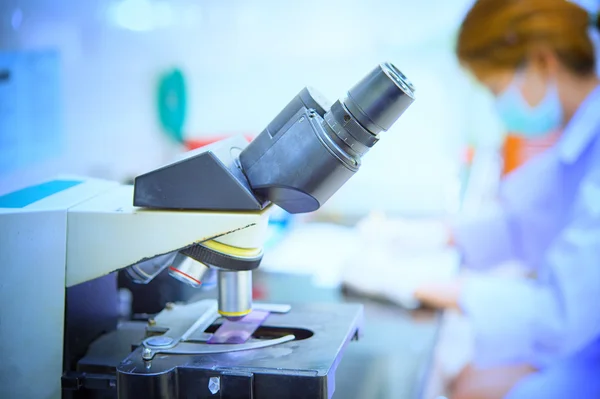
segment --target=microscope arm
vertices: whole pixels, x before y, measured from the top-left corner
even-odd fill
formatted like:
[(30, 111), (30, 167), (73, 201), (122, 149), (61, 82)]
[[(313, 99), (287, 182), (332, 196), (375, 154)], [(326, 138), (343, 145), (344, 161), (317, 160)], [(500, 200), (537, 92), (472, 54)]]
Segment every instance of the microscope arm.
[(240, 212), (188, 211), (145, 209), (132, 206), (133, 186), (118, 186), (68, 209), (67, 246), (66, 285), (72, 286), (129, 266), (145, 259), (179, 250), (185, 247), (211, 239), (221, 243), (240, 248), (262, 248), (268, 223), (268, 210)]

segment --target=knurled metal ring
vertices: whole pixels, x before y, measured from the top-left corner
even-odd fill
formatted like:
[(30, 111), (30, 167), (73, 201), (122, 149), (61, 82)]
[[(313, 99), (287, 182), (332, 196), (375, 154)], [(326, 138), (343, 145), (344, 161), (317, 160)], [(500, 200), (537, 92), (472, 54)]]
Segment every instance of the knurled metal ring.
[(345, 130), (356, 140), (364, 146), (373, 147), (379, 139), (378, 136), (374, 135), (363, 128), (355, 118), (351, 115), (342, 102), (338, 100), (331, 106), (331, 112), (342, 127)]
[(199, 244), (195, 244), (179, 251), (181, 253), (199, 262), (201, 262), (213, 266), (226, 269), (242, 271), (247, 270), (254, 270), (259, 266), (263, 256), (262, 251), (258, 256), (250, 258), (243, 258), (231, 256), (208, 248)]

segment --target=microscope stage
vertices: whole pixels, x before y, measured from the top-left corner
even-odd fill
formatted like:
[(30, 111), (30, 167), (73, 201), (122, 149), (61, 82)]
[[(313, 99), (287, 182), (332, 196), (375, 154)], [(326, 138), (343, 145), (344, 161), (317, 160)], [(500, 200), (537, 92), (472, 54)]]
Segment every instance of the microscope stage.
[[(358, 337), (362, 321), (362, 304), (302, 304), (292, 306), (288, 313), (271, 313), (245, 345), (268, 344), (269, 340), (289, 338), (289, 341), (256, 349), (240, 350), (222, 353), (210, 353), (221, 348), (236, 346), (229, 344), (207, 344), (206, 342), (219, 326), (218, 322), (206, 328), (201, 327), (187, 335), (187, 341), (174, 347), (171, 352), (184, 348), (195, 348), (203, 354), (167, 354), (158, 350), (152, 354), (151, 360), (143, 360), (148, 353), (148, 346), (140, 345), (116, 366), (118, 396), (123, 399), (146, 397), (154, 397), (159, 391), (162, 398), (180, 398), (193, 393), (193, 398), (257, 398), (261, 399), (282, 398), (331, 398), (335, 388), (335, 372), (347, 344)], [(176, 326), (159, 337), (178, 336), (183, 329)], [(95, 351), (104, 351), (115, 345), (115, 337), (111, 337), (112, 344), (107, 340)], [(164, 311), (156, 317), (155, 332), (166, 319), (159, 320)]]

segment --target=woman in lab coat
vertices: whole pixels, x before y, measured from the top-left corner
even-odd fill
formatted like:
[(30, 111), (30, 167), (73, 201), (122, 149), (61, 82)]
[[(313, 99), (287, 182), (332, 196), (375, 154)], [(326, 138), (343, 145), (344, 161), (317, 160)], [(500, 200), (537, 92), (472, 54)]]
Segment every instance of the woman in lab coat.
[(481, 270), (509, 259), (519, 259), (530, 268), (536, 279), (504, 279), (486, 276), (420, 286), (414, 294), (420, 301), (436, 307), (460, 309), (470, 320), (474, 329), (476, 353), (473, 364), (464, 369), (456, 381), (453, 399), (476, 398), (600, 398), (600, 82), (595, 71), (597, 61), (589, 32), (589, 28), (600, 29), (598, 18), (571, 2), (563, 0), (477, 0), (460, 28), (457, 50), (459, 60), (495, 97), (497, 110), (507, 129), (532, 139), (561, 129), (561, 137), (553, 147), (508, 177), (503, 185), (500, 196), (501, 212), (487, 219), (451, 227), (451, 240), (461, 251), (465, 265)]

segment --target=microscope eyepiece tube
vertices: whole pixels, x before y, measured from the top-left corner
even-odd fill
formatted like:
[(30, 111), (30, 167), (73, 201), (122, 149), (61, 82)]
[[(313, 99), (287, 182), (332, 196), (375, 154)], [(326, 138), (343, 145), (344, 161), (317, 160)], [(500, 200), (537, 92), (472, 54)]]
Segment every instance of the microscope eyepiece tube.
[(349, 90), (343, 103), (357, 121), (373, 135), (389, 130), (394, 123), (414, 101), (414, 86), (392, 63), (382, 63)]
[(414, 87), (402, 72), (391, 63), (387, 62), (378, 65), (356, 84), (341, 98), (330, 106), (315, 90), (303, 89), (281, 112), (239, 155), (239, 164), (254, 194), (264, 203), (271, 202), (291, 213), (303, 213), (317, 210), (360, 169), (362, 157), (379, 141), (381, 132), (387, 131), (415, 100)]
[(252, 308), (252, 270), (242, 271), (237, 271), (218, 269), (218, 312), (223, 316), (229, 320), (238, 320), (251, 312)]
[(389, 130), (396, 121), (414, 101), (414, 87), (404, 74), (391, 63), (382, 63), (356, 84), (348, 91), (346, 97), (335, 102), (324, 117), (324, 127), (333, 133), (330, 138), (355, 157), (362, 157), (379, 139), (380, 132)]

